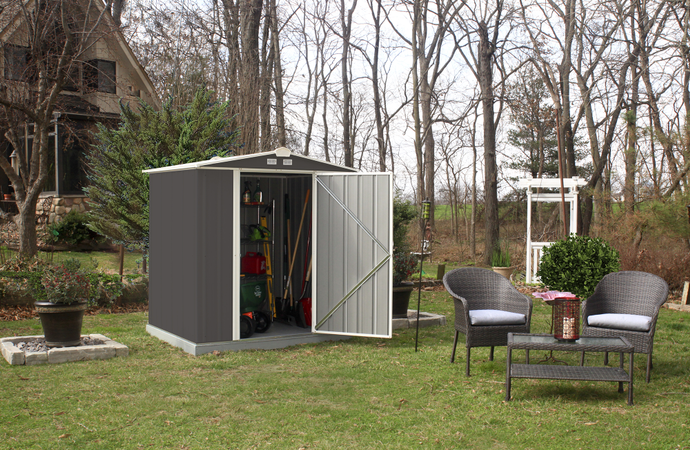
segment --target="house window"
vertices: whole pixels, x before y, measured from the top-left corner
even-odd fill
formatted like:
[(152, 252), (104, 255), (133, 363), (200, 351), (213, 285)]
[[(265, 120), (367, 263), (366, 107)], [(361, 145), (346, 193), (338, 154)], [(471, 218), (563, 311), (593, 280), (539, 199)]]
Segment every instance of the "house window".
[(88, 184), (86, 170), (86, 166), (84, 162), (85, 152), (81, 141), (71, 136), (67, 136), (63, 133), (60, 144), (61, 149), (60, 156), (59, 173), (61, 173), (60, 190), (62, 194), (82, 194), (84, 189)]
[[(87, 170), (86, 155), (93, 143), (92, 138), (95, 127), (93, 122), (89, 121), (77, 120), (73, 121), (62, 121), (58, 123), (53, 122), (49, 131), (47, 154), (48, 164), (48, 176), (43, 188), (43, 192), (58, 196), (69, 195), (83, 195), (83, 189), (89, 185)], [(25, 156), (27, 161), (31, 159), (34, 136), (34, 124), (27, 124), (22, 127), (21, 146), (20, 150)], [(3, 188), (5, 182), (0, 178), (0, 188)], [(0, 141), (0, 153), (3, 149), (1, 139)]]
[[(57, 190), (56, 181), (56, 169), (55, 146), (55, 133), (53, 131), (49, 133), (48, 142), (48, 176), (43, 188), (43, 192), (54, 192)], [(20, 150), (24, 155), (28, 165), (30, 162), (32, 156), (34, 139), (34, 124), (26, 124), (22, 128), (25, 133), (20, 140), (21, 149)]]
[(116, 64), (114, 61), (98, 60), (91, 60), (84, 66), (84, 72), (85, 84), (89, 90), (113, 94), (116, 94)]
[(6, 79), (20, 81), (25, 81), (29, 79), (29, 74), (28, 72), (30, 56), (29, 48), (10, 44), (6, 44), (4, 47), (4, 75)]

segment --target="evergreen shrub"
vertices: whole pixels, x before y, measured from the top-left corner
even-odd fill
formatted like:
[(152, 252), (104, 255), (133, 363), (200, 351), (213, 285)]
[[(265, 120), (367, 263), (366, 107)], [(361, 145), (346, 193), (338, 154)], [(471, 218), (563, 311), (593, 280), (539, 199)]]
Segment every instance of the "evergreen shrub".
[(88, 227), (88, 217), (84, 214), (73, 209), (59, 221), (48, 225), (48, 236), (45, 240), (51, 244), (66, 244), (72, 246), (77, 246), (86, 240), (100, 237)]
[(554, 290), (570, 292), (583, 299), (587, 298), (593, 293), (596, 286), (605, 275), (620, 270), (619, 252), (602, 239), (571, 234), (566, 240), (558, 241), (543, 249), (542, 256), (537, 274), (543, 284)]

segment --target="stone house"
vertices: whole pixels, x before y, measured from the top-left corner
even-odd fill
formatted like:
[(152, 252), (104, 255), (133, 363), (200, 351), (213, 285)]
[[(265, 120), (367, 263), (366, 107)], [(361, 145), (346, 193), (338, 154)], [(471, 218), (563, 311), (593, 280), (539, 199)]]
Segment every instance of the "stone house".
[[(119, 120), (120, 102), (137, 105), (140, 99), (155, 107), (161, 106), (153, 84), (127, 43), (118, 26), (102, 0), (74, 0), (78, 6), (85, 10), (90, 7), (91, 16), (100, 18), (94, 26), (91, 41), (85, 50), (73, 64), (53, 115), (49, 144), (55, 158), (49, 169), (49, 177), (37, 205), (38, 221), (53, 222), (73, 209), (81, 211), (88, 209), (88, 201), (82, 189), (88, 184), (85, 155), (93, 150), (93, 133), (99, 123), (105, 126), (116, 126)], [(0, 0), (0, 89), (19, 84), (34, 90), (37, 81), (34, 73), (32, 77), (25, 19), (16, 1)], [(33, 135), (33, 124), (28, 122), (20, 126), (18, 132), (25, 152), (30, 152)], [(15, 167), (16, 157), (13, 148), (4, 136), (0, 136), (0, 150)], [(0, 170), (0, 200), (5, 194), (12, 195), (12, 188), (4, 171)], [(12, 209), (12, 199), (5, 199), (0, 205), (6, 212)], [(33, 2), (24, 2), (27, 6)]]

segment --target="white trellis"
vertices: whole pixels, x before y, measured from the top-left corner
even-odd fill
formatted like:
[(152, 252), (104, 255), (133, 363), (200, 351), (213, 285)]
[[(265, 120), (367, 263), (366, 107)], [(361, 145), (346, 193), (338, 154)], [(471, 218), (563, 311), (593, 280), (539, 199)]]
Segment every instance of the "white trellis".
[[(527, 188), (527, 222), (526, 257), (526, 282), (530, 283), (537, 278), (536, 275), (543, 248), (549, 246), (553, 242), (532, 242), (531, 233), (531, 218), (532, 202), (547, 202), (554, 203), (563, 201), (560, 193), (539, 193), (533, 192), (533, 189), (544, 188), (560, 188), (561, 184), (559, 178), (523, 178), (519, 180), (519, 188)], [(586, 184), (586, 180), (576, 177), (567, 179), (563, 179), (564, 194), (565, 202), (569, 203), (570, 213), (570, 230), (576, 230), (577, 224), (577, 213), (578, 187)]]

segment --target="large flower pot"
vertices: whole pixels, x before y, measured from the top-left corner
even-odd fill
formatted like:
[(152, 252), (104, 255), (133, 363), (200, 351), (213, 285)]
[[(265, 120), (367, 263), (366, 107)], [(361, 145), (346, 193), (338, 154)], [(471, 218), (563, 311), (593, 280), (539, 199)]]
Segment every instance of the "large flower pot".
[(64, 347), (81, 345), (81, 332), (84, 313), (87, 308), (87, 301), (79, 301), (69, 304), (56, 304), (49, 302), (35, 302), (34, 304), (41, 321), (47, 346), (52, 347)]
[(494, 272), (498, 273), (503, 276), (509, 280), (515, 268), (514, 266), (509, 266), (511, 267), (494, 267), (492, 268)]
[(414, 289), (414, 284), (411, 282), (403, 282), (401, 286), (397, 286), (393, 287), (393, 318), (407, 318), (407, 313), (411, 294)]

